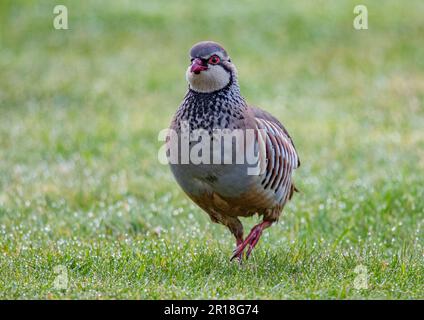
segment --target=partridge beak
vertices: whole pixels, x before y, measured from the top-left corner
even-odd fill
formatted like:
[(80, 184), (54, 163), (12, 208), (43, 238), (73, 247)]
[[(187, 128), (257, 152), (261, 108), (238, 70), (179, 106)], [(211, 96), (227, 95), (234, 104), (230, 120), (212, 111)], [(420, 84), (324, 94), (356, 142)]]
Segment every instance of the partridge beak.
[(206, 66), (200, 58), (197, 58), (193, 60), (192, 63), (190, 70), (191, 72), (196, 74), (200, 74), (200, 72), (208, 69), (207, 64)]

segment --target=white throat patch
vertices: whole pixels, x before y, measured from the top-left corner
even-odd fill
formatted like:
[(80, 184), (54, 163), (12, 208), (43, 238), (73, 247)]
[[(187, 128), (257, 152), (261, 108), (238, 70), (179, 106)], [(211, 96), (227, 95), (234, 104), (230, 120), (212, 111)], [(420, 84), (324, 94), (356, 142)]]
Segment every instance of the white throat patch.
[(221, 89), (225, 87), (230, 81), (230, 75), (222, 66), (216, 65), (209, 65), (208, 70), (202, 71), (198, 74), (195, 74), (190, 71), (191, 66), (189, 66), (186, 72), (186, 78), (189, 83), (192, 90), (205, 93), (216, 91)]

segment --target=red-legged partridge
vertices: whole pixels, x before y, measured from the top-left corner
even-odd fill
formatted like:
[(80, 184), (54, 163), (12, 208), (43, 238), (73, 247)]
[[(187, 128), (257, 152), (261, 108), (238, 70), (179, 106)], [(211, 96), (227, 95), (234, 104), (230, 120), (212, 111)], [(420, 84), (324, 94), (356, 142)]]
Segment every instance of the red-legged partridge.
[[(168, 157), (173, 146), (178, 145), (177, 160), (170, 161), (171, 169), (178, 183), (187, 195), (210, 216), (212, 221), (227, 226), (235, 237), (237, 246), (231, 259), (237, 258), (241, 261), (243, 257), (243, 252), (247, 248), (246, 258), (248, 258), (264, 230), (278, 220), (284, 206), (296, 190), (292, 178), (293, 171), (301, 164), (292, 140), (284, 126), (274, 117), (266, 111), (248, 105), (240, 93), (236, 68), (224, 48), (216, 42), (206, 41), (195, 44), (190, 51), (191, 63), (186, 72), (189, 88), (171, 123), (170, 132), (175, 132), (178, 138), (168, 135)], [(243, 238), (243, 227), (238, 217), (247, 217), (256, 214), (263, 216), (263, 221), (254, 227), (246, 238)], [(235, 139), (230, 140), (231, 152), (226, 148), (221, 137), (216, 132), (231, 134), (235, 132), (247, 133), (239, 145), (234, 141), (241, 135), (234, 134)], [(205, 134), (200, 140), (192, 139), (192, 133), (196, 131), (207, 133), (210, 143), (199, 153), (196, 141), (205, 143)], [(239, 161), (234, 160), (238, 155), (251, 149), (257, 161), (253, 164), (247, 160)], [(200, 154), (202, 159), (209, 158), (205, 151), (211, 150), (210, 162), (193, 160), (191, 156)], [(189, 149), (183, 149), (183, 135), (189, 129)], [(248, 169), (253, 167), (259, 169), (252, 174)], [(249, 140), (248, 130), (253, 133)], [(213, 150), (216, 143), (219, 147)], [(190, 152), (196, 147), (196, 152)], [(190, 158), (188, 162), (182, 159)]]

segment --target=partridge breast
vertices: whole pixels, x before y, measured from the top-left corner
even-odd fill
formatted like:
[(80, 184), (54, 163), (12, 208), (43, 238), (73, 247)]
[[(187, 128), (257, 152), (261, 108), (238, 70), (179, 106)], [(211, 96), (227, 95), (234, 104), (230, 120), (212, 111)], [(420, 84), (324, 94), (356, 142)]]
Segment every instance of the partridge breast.
[[(254, 146), (245, 145), (245, 151), (252, 149), (256, 150), (259, 163), (251, 164), (245, 162), (241, 164), (234, 163), (228, 164), (199, 164), (171, 165), (172, 170), (178, 182), (191, 199), (206, 211), (212, 213), (217, 211), (232, 216), (249, 216), (256, 213), (267, 216), (271, 219), (278, 219), (279, 214), (287, 200), (291, 197), (295, 187), (292, 182), (292, 173), (299, 165), (298, 155), (290, 137), (281, 123), (265, 111), (252, 107), (247, 107), (244, 113), (243, 120), (238, 122), (234, 129), (241, 129), (244, 133), (248, 129), (254, 131), (254, 141), (245, 137), (246, 144), (250, 143)], [(233, 142), (232, 147), (232, 157), (235, 161), (238, 146)], [(249, 174), (249, 168), (253, 169), (257, 165), (260, 174)]]

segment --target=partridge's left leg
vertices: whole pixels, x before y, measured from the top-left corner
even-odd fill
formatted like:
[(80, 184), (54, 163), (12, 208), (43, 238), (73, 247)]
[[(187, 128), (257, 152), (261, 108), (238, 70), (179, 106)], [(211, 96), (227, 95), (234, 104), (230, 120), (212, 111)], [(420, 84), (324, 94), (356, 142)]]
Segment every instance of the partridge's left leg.
[[(220, 215), (216, 214), (212, 216), (211, 217), (212, 221), (220, 223), (228, 227), (231, 232), (234, 236), (236, 240), (236, 247), (238, 248), (243, 242), (243, 227), (239, 219), (235, 217)], [(233, 259), (237, 257), (237, 261), (241, 262), (242, 258), (242, 251), (239, 255), (235, 255), (231, 258)]]
[(230, 260), (232, 260), (236, 257), (241, 258), (246, 247), (249, 245), (248, 251), (247, 251), (246, 255), (246, 259), (250, 256), (251, 252), (258, 242), (263, 231), (265, 229), (272, 225), (273, 222), (269, 221), (263, 221), (263, 222), (253, 227), (251, 231), (244, 241), (239, 244), (235, 250)]
[[(243, 242), (243, 227), (239, 219), (235, 218), (229, 219), (227, 217), (227, 225), (230, 230), (236, 239), (236, 247), (239, 247)], [(242, 253), (238, 255), (231, 258), (233, 259), (237, 257), (237, 259), (241, 264), (242, 258)]]

